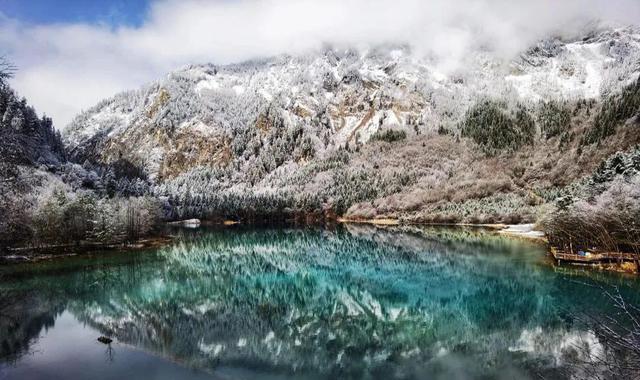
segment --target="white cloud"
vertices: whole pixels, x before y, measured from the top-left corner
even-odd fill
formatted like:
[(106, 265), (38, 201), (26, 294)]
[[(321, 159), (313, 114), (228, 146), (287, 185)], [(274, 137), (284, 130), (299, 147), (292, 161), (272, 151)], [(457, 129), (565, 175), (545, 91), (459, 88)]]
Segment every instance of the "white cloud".
[(143, 24), (137, 28), (102, 25), (64, 24), (40, 26), (27, 25), (0, 16), (0, 53), (5, 53), (18, 65), (19, 70), (13, 82), (14, 87), (42, 112), (49, 114), (59, 127), (67, 124), (78, 112), (119, 91), (136, 87), (184, 64), (204, 62), (227, 63), (283, 53), (295, 53), (320, 47), (324, 43), (360, 45), (394, 42), (409, 43), (418, 51), (439, 59), (442, 64), (452, 68), (460, 64), (472, 48), (482, 46), (508, 58), (536, 40), (552, 33), (576, 32), (579, 27), (590, 20), (628, 24), (640, 21), (640, 2), (631, 0), (406, 0), (164, 0), (153, 4)]

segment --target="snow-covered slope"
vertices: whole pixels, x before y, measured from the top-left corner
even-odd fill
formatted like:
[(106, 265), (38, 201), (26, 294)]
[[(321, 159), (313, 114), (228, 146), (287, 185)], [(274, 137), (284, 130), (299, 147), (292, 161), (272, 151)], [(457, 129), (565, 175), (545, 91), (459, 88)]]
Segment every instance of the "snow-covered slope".
[[(633, 81), (638, 76), (640, 57), (640, 30), (632, 28), (600, 31), (575, 41), (545, 40), (525, 51), (514, 61), (502, 61), (486, 51), (479, 50), (469, 55), (461, 70), (447, 72), (435, 61), (418, 55), (405, 46), (383, 46), (365, 51), (329, 49), (300, 56), (285, 56), (228, 66), (199, 65), (183, 68), (139, 90), (121, 94), (104, 101), (76, 118), (66, 130), (66, 143), (76, 160), (108, 164), (118, 162), (140, 168), (153, 180), (160, 181), (201, 166), (229, 168), (245, 173), (260, 160), (269, 172), (290, 162), (300, 163), (312, 158), (321, 158), (341, 147), (365, 144), (380, 129), (404, 130), (409, 137), (444, 128), (455, 131), (459, 122), (471, 105), (485, 98), (498, 99), (507, 103), (532, 106), (541, 100), (562, 100), (599, 99)], [(275, 156), (276, 163), (265, 163), (266, 155)]]

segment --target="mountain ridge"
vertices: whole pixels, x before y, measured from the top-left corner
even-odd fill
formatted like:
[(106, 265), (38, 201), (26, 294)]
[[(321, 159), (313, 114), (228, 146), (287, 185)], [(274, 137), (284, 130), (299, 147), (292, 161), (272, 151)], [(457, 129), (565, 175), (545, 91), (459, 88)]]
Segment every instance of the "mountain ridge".
[[(145, 178), (158, 196), (169, 199), (179, 217), (254, 213), (265, 202), (241, 200), (253, 193), (257, 198), (282, 197), (276, 211), (336, 209), (340, 215), (352, 208), (351, 216), (398, 216), (391, 207), (388, 212), (362, 212), (362, 204), (424, 188), (431, 175), (420, 168), (403, 170), (402, 165), (387, 166), (385, 162), (368, 165), (380, 155), (389, 157), (394, 153), (384, 153), (386, 144), (401, 152), (413, 151), (407, 162), (420, 161), (425, 165), (441, 166), (440, 157), (430, 157), (430, 151), (445, 143), (449, 151), (467, 158), (466, 165), (498, 165), (500, 171), (524, 171), (524, 178), (550, 164), (550, 176), (532, 174), (531, 188), (561, 187), (591, 172), (608, 154), (631, 147), (638, 134), (625, 137), (616, 134), (604, 150), (579, 142), (604, 100), (637, 81), (640, 58), (640, 33), (638, 28), (608, 29), (570, 41), (551, 39), (540, 42), (506, 65), (483, 51), (472, 56), (465, 70), (444, 74), (430, 60), (414, 55), (408, 46), (387, 46), (366, 51), (326, 49), (320, 54), (278, 57), (225, 66), (205, 65), (188, 66), (138, 90), (116, 95), (77, 117), (65, 131), (65, 140), (72, 159), (90, 166), (115, 166), (127, 168), (125, 175)], [(472, 200), (525, 189), (507, 174), (502, 183), (472, 196)], [(492, 161), (492, 155), (508, 159), (522, 154), (532, 156), (529, 169)], [(551, 163), (534, 149), (547, 149), (556, 161)], [(192, 186), (187, 201), (183, 199), (190, 178), (202, 186)], [(194, 195), (201, 204), (193, 210), (179, 203), (193, 203)], [(487, 135), (485, 124), (495, 126), (494, 135)], [(475, 182), (491, 174), (483, 168)], [(454, 201), (468, 201), (467, 197), (453, 196)], [(232, 207), (210, 206), (220, 203), (232, 203)], [(476, 106), (477, 117), (470, 116)], [(432, 191), (433, 184), (422, 190)]]

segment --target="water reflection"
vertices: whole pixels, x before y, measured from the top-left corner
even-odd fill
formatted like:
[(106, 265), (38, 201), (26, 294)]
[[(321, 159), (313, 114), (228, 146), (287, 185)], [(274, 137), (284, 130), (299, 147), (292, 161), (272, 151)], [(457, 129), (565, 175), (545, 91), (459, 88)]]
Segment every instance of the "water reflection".
[[(1, 358), (16, 360), (65, 309), (77, 321), (126, 343), (195, 368), (203, 368), (232, 378), (261, 377), (358, 378), (489, 377), (556, 376), (573, 339), (587, 343), (589, 349), (601, 349), (596, 338), (572, 319), (574, 312), (611, 313), (599, 292), (585, 292), (583, 282), (595, 281), (583, 276), (574, 282), (544, 263), (544, 248), (472, 229), (383, 229), (367, 226), (352, 226), (336, 230), (232, 230), (180, 231), (175, 244), (159, 250), (137, 254), (84, 257), (3, 270), (0, 326)], [(608, 276), (605, 281), (626, 281)]]

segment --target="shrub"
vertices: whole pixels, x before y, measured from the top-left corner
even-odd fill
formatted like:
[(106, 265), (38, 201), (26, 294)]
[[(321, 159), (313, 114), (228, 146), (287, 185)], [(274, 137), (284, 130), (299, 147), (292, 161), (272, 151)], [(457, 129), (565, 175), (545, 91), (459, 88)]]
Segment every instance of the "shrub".
[(391, 143), (393, 142), (400, 141), (406, 139), (406, 132), (401, 130), (385, 129), (387, 130), (379, 130), (371, 136), (371, 141), (383, 141)]

